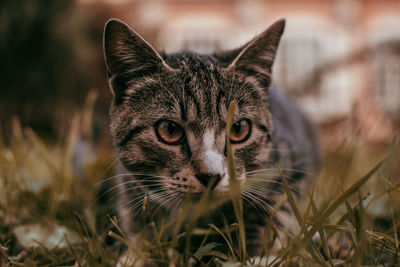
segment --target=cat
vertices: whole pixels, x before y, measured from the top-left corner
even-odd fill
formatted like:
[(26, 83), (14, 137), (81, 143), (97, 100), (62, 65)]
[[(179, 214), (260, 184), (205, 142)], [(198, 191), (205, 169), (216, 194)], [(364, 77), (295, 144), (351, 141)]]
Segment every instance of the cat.
[[(277, 89), (271, 86), (272, 68), (279, 43), (285, 27), (285, 19), (279, 20), (249, 42), (238, 49), (205, 55), (188, 51), (172, 54), (158, 52), (138, 34), (122, 21), (111, 19), (106, 23), (104, 33), (104, 53), (109, 82), (113, 97), (110, 109), (110, 128), (115, 152), (124, 170), (117, 180), (113, 188), (118, 189), (116, 205), (124, 232), (137, 233), (143, 227), (140, 213), (144, 197), (148, 196), (147, 201), (156, 203), (167, 213), (179, 206), (187, 195), (200, 196), (208, 190), (216, 199), (229, 193), (229, 180), (227, 166), (226, 127), (227, 111), (231, 100), (237, 104), (230, 134), (231, 147), (238, 180), (243, 190), (243, 216), (245, 221), (248, 253), (253, 256), (259, 253), (262, 246), (262, 229), (268, 220), (275, 220), (276, 224), (286, 225), (285, 218), (289, 216), (289, 209), (283, 207), (279, 212), (284, 215), (272, 216), (274, 203), (283, 193), (280, 176), (276, 172), (276, 163), (297, 195), (301, 194), (302, 184), (308, 180), (320, 165), (320, 153), (317, 136), (312, 125), (299, 109)], [(210, 214), (205, 218), (210, 223), (221, 226), (221, 211), (228, 221), (232, 214), (227, 203), (226, 210), (220, 209), (218, 215)], [(263, 179), (261, 173), (267, 173)]]

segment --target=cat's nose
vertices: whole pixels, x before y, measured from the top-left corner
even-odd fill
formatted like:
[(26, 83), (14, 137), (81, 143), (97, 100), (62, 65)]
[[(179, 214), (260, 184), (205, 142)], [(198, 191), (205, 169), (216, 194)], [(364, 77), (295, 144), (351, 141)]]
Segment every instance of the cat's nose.
[(209, 186), (211, 191), (215, 188), (218, 183), (222, 178), (223, 177), (219, 174), (211, 174), (201, 173), (194, 176), (196, 176), (196, 177), (203, 186), (207, 188)]

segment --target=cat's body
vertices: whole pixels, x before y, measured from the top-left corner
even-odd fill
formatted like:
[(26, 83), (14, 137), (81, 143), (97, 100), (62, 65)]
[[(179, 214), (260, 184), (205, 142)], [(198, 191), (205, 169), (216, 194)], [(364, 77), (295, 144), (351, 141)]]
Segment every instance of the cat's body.
[[(284, 26), (284, 21), (279, 21), (243, 47), (233, 51), (204, 56), (193, 53), (183, 53), (172, 55), (159, 54), (139, 36), (118, 20), (112, 20), (107, 23), (105, 31), (105, 55), (111, 86), (114, 96), (110, 112), (111, 118), (111, 131), (116, 152), (126, 175), (121, 175), (116, 185), (119, 191), (117, 205), (124, 230), (128, 232), (139, 232), (142, 226), (140, 213), (143, 199), (147, 194), (149, 201), (161, 206), (160, 211), (166, 213), (176, 209), (187, 195), (201, 196), (208, 188), (215, 199), (226, 197), (229, 193), (229, 180), (227, 168), (226, 131), (227, 109), (231, 101), (238, 103), (230, 136), (237, 176), (242, 188), (244, 209), (243, 210), (250, 253), (255, 254), (262, 241), (259, 230), (269, 220), (275, 202), (282, 194), (280, 178), (277, 174), (275, 164), (279, 165), (294, 190), (299, 190), (298, 185), (308, 179), (319, 163), (319, 151), (315, 135), (309, 122), (298, 110), (296, 106), (275, 89), (270, 89), (271, 68)], [(222, 205), (218, 212), (203, 218), (206, 222), (222, 226), (224, 217), (230, 222), (233, 213), (229, 202)]]

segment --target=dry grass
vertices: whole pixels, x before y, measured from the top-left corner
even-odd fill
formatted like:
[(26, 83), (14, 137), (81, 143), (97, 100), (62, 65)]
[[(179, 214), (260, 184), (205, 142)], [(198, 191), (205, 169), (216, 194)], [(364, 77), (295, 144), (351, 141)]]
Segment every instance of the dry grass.
[[(235, 175), (231, 156), (228, 161), (232, 179), (232, 195), (237, 223), (220, 228), (212, 224), (205, 228), (198, 228), (197, 221), (210, 207), (207, 193), (198, 203), (185, 202), (174, 221), (164, 222), (155, 220), (148, 202), (143, 205), (145, 228), (136, 237), (137, 243), (133, 244), (120, 229), (116, 218), (105, 216), (111, 212), (108, 205), (95, 206), (100, 180), (111, 176), (113, 159), (106, 153), (95, 153), (95, 157), (88, 157), (90, 149), (84, 153), (79, 171), (74, 161), (74, 152), (80, 136), (76, 126), (82, 114), (75, 116), (71, 122), (71, 132), (58, 144), (46, 144), (29, 129), (22, 130), (15, 121), (10, 142), (6, 145), (0, 141), (0, 261), (2, 266), (115, 266), (118, 261), (123, 265), (137, 265), (151, 262), (156, 266), (353, 266), (371, 265), (392, 266), (400, 265), (400, 255), (398, 233), (400, 218), (399, 213), (400, 187), (399, 142), (370, 147), (353, 142), (331, 149), (326, 153), (324, 167), (309, 194), (305, 194), (303, 205), (299, 205), (295, 200), (283, 176), (282, 180), (286, 193), (283, 201), (288, 201), (295, 214), (294, 230), (289, 232), (272, 224), (267, 224), (264, 237), (264, 250), (259, 258), (249, 258), (246, 253), (242, 206), (240, 199), (240, 187), (234, 183)], [(269, 255), (276, 239), (282, 240), (282, 248), (276, 256)], [(191, 240), (193, 236), (202, 237), (201, 245), (194, 251), (190, 250)], [(224, 243), (216, 243), (210, 239), (213, 234), (223, 236)], [(120, 254), (126, 255), (124, 263)], [(121, 253), (122, 246), (128, 248)], [(317, 232), (320, 238), (314, 238)]]

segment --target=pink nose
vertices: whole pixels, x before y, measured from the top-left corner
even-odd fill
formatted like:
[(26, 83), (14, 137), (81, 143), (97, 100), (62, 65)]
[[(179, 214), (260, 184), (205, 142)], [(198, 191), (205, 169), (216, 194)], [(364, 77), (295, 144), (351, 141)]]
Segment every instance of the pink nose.
[(202, 173), (195, 175), (196, 177), (203, 186), (207, 188), (208, 187), (210, 187), (210, 190), (213, 190), (222, 178), (221, 174), (211, 174)]

